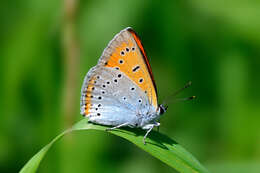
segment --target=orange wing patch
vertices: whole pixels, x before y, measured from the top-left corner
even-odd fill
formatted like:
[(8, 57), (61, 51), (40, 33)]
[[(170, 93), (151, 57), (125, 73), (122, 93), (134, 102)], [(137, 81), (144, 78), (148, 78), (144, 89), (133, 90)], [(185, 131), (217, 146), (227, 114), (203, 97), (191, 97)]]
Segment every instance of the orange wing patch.
[(95, 77), (93, 77), (89, 80), (85, 96), (85, 106), (84, 115), (87, 116), (90, 114), (90, 109), (92, 106), (91, 102), (92, 96), (92, 94), (91, 94), (93, 90), (94, 87)]
[(144, 49), (140, 39), (137, 35), (135, 31), (129, 28), (128, 31), (131, 33), (135, 40), (142, 53), (144, 60), (149, 72), (151, 78), (153, 83), (153, 86), (155, 90), (155, 91), (157, 95), (157, 90), (154, 78), (150, 64), (148, 59), (146, 55), (146, 53)]
[(149, 70), (149, 62), (147, 66), (144, 60), (143, 55), (140, 51), (144, 51), (142, 47), (138, 47), (136, 43), (135, 43), (133, 39), (128, 39), (127, 42), (122, 42), (120, 46), (119, 44), (112, 53), (109, 59), (106, 61), (105, 66), (115, 68), (123, 72), (134, 82), (146, 93), (148, 97), (150, 102), (153, 106), (157, 108), (157, 95), (156, 91), (154, 87), (153, 79)]

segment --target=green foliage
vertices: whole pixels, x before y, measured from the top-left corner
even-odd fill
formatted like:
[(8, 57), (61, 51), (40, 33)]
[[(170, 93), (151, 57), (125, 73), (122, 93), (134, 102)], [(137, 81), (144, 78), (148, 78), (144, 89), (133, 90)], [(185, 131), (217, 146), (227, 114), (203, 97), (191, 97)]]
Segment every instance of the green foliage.
[[(138, 146), (140, 148), (149, 153), (158, 159), (164, 162), (168, 165), (174, 168), (180, 172), (187, 173), (196, 173), (194, 172), (203, 173), (207, 173), (208, 171), (188, 152), (180, 145), (168, 137), (164, 135), (154, 131), (150, 133), (149, 138), (148, 138), (145, 146), (143, 140), (144, 131), (139, 129), (130, 130), (118, 129), (109, 132), (120, 137), (124, 138)], [(31, 173), (36, 172), (38, 168), (40, 163), (52, 145), (65, 134), (73, 131), (84, 130), (99, 130), (104, 131), (108, 127), (92, 124), (87, 122), (87, 119), (83, 119), (77, 123), (71, 128), (65, 131), (52, 140), (50, 143), (40, 150), (37, 154), (32, 157), (22, 169), (19, 173)]]

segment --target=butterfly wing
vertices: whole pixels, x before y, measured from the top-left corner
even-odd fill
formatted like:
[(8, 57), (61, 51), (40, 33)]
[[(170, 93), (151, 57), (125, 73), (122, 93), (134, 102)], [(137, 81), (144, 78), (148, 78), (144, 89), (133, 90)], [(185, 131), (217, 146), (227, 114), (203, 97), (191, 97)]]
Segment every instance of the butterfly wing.
[[(142, 45), (139, 39), (132, 29), (127, 28), (115, 36), (104, 51), (97, 65), (90, 70), (85, 78), (82, 88), (81, 105), (81, 114), (85, 115), (90, 117), (92, 121), (100, 124), (111, 125), (119, 125), (128, 122), (132, 122), (132, 124), (139, 123), (140, 117), (137, 116), (147, 114), (147, 112), (155, 112), (157, 109), (157, 98), (156, 87), (155, 87), (151, 69)], [(121, 116), (126, 115), (128, 116)]]
[(98, 64), (102, 65), (106, 67), (110, 67), (118, 69), (123, 72), (137, 85), (146, 93), (149, 99), (150, 104), (157, 108), (158, 104), (157, 103), (157, 92), (155, 83), (151, 68), (145, 52), (139, 37), (137, 35), (134, 30), (130, 28), (126, 28), (116, 35), (113, 40), (112, 40), (104, 51), (100, 59)]
[(99, 124), (110, 125), (119, 125), (128, 122), (132, 122), (132, 124), (138, 124), (139, 119), (138, 114), (142, 115), (149, 111), (149, 104), (148, 98), (142, 90), (135, 84), (125, 75), (120, 71), (113, 68), (108, 67), (96, 66), (89, 71), (85, 79), (85, 84), (82, 88), (81, 113), (84, 115), (89, 116), (91, 121)]

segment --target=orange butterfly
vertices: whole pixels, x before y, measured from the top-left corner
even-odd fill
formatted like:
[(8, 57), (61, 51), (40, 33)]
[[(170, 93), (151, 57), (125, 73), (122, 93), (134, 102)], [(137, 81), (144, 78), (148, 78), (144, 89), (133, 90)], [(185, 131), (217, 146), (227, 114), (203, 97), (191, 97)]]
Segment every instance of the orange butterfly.
[(104, 50), (96, 66), (90, 69), (85, 78), (84, 81), (81, 92), (81, 114), (88, 117), (90, 122), (105, 125), (114, 126), (107, 129), (110, 130), (125, 126), (136, 128), (141, 128), (147, 130), (143, 140), (145, 140), (150, 131), (156, 126), (160, 125), (158, 120), (162, 114), (166, 111), (166, 107), (157, 104), (157, 93), (154, 79), (151, 68), (141, 41), (134, 30), (128, 27), (116, 35)]

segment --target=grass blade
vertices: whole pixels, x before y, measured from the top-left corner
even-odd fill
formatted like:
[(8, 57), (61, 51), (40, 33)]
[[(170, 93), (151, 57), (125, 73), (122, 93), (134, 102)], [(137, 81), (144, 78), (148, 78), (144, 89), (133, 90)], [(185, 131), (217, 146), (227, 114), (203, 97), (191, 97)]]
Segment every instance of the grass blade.
[[(173, 168), (180, 172), (187, 173), (193, 172), (204, 173), (208, 173), (207, 169), (200, 164), (195, 157), (194, 157), (180, 145), (173, 140), (166, 136), (156, 131), (151, 132), (148, 137), (146, 141), (146, 145), (143, 144), (143, 138), (145, 131), (138, 129), (125, 128), (123, 129), (119, 129), (108, 132), (118, 136), (119, 136), (133, 143), (137, 146), (168, 165)], [(31, 173), (36, 172), (42, 159), (43, 159), (45, 155), (52, 145), (65, 134), (73, 131), (84, 130), (99, 130), (104, 131), (107, 127), (99, 125), (95, 125), (87, 122), (87, 119), (83, 119), (77, 123), (71, 128), (67, 130), (60, 134), (56, 137), (29, 160), (26, 164), (21, 170), (20, 173)]]

